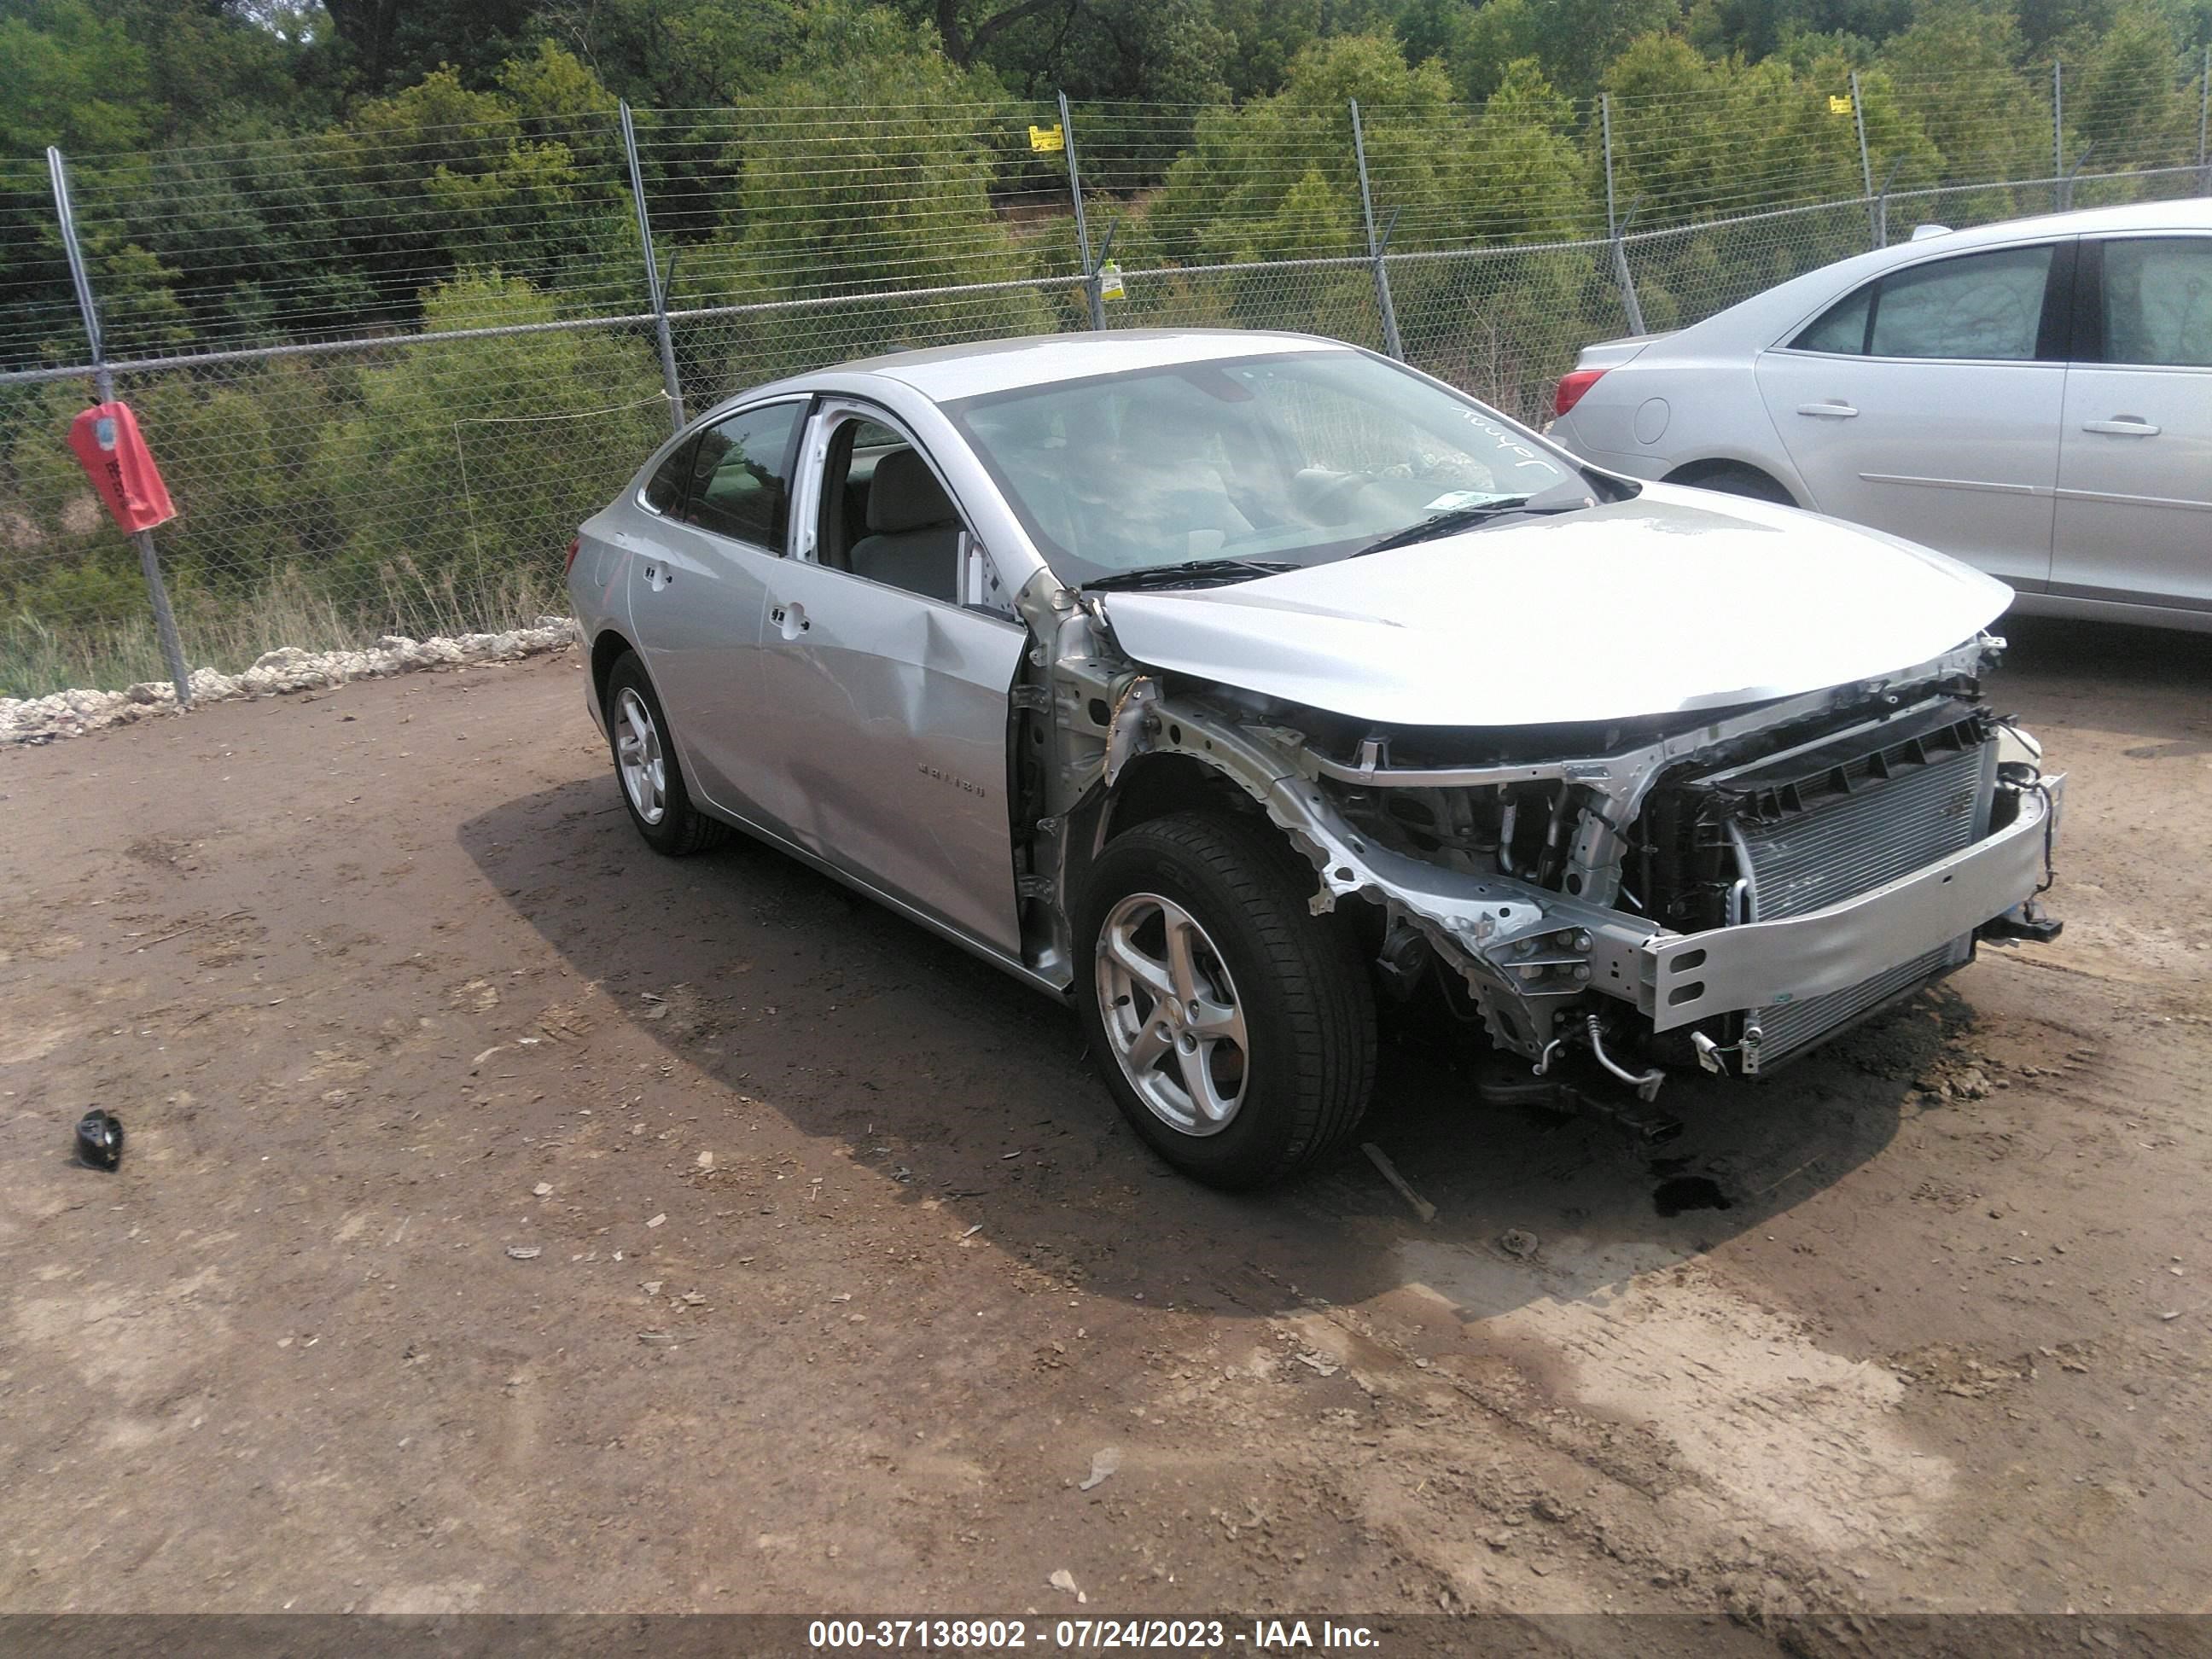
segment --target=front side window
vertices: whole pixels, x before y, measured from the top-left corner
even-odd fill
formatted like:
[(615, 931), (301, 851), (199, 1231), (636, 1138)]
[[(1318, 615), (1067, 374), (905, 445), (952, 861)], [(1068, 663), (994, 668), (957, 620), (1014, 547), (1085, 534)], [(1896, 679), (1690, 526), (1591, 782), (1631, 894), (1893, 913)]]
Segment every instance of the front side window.
[(1449, 513), (1554, 509), (1544, 497), (1586, 505), (1592, 486), (1569, 459), (1487, 410), (1390, 363), (1349, 350), (1273, 354), (1161, 367), (980, 397), (947, 406), (1058, 575), (1071, 584), (1209, 559), (1310, 566), (1353, 554), (1376, 539)]
[(2036, 359), (2053, 248), (2046, 246), (1962, 256), (1893, 273), (1866, 285), (1836, 305), (1790, 342), (1792, 349), (1825, 353), (1892, 357), (2008, 361)]
[(2212, 368), (2212, 237), (2113, 240), (2103, 246), (2100, 295), (2102, 321), (2101, 360), (2108, 363)]
[(792, 440), (805, 405), (793, 401), (741, 413), (711, 426), (702, 434), (693, 453), (684, 518), (696, 526), (781, 553), (784, 550), (788, 518)]

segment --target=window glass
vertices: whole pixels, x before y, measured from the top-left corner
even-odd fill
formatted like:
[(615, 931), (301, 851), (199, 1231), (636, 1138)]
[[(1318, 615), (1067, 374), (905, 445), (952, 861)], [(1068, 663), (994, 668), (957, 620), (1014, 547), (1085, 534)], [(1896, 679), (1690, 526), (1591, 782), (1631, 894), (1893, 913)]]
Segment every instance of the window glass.
[(2118, 363), (2212, 368), (2212, 237), (2112, 240), (2102, 250), (2103, 361)]
[(1276, 354), (1145, 369), (974, 398), (951, 408), (1056, 573), (1077, 583), (1127, 571), (1215, 557), (1313, 564), (1345, 556), (1378, 538), (1442, 513), (1505, 502), (1583, 503), (1591, 486), (1570, 461), (1482, 406), (1380, 359), (1343, 351)]
[(1792, 343), (1796, 349), (1857, 356), (1864, 351), (1866, 323), (1875, 287), (1871, 283), (1835, 307), (1798, 336)]
[(1881, 283), (1870, 349), (1877, 356), (1995, 360), (2033, 360), (2053, 250), (2048, 246), (1964, 256), (1885, 277)]
[(684, 517), (699, 527), (781, 552), (784, 550), (789, 495), (788, 458), (793, 434), (804, 406), (793, 401), (732, 416), (701, 434), (690, 471), (691, 484)]
[(684, 492), (699, 440), (696, 435), (678, 445), (662, 462), (645, 487), (644, 496), (648, 505), (659, 513), (672, 516), (681, 513)]

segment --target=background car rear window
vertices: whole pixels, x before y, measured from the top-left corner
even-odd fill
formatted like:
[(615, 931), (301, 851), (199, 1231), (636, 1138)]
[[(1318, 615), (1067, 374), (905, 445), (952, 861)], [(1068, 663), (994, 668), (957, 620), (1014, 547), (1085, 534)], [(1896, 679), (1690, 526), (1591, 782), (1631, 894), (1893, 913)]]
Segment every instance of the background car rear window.
[(2046, 246), (1967, 255), (1895, 273), (1869, 283), (1832, 307), (1792, 341), (1794, 349), (1846, 355), (1991, 361), (2033, 360), (2035, 356), (2053, 249)]
[(2103, 362), (2118, 364), (2212, 367), (2212, 237), (2115, 240), (2106, 244), (2102, 254)]
[(2047, 246), (1968, 255), (1886, 276), (1881, 283), (1869, 344), (1874, 356), (1986, 360), (2029, 360), (2034, 358), (2052, 249)]
[(682, 516), (698, 527), (780, 552), (784, 550), (788, 514), (790, 441), (804, 405), (794, 401), (737, 415), (707, 429), (700, 437), (690, 470), (690, 485)]

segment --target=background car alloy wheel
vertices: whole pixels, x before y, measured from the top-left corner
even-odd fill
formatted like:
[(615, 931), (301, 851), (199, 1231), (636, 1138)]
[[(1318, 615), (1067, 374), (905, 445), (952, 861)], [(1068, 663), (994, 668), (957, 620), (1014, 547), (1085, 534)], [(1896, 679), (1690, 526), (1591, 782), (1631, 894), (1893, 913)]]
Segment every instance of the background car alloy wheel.
[(1123, 1075), (1146, 1106), (1180, 1133), (1208, 1136), (1226, 1128), (1241, 1107), (1249, 1068), (1249, 1035), (1235, 987), (1216, 945), (1194, 916), (1171, 900), (1145, 891), (1121, 899), (1106, 918), (1097, 961), (1097, 990), (1107, 1032)]
[(665, 814), (666, 763), (658, 727), (643, 700), (634, 688), (624, 688), (617, 702), (614, 741), (621, 777), (634, 811), (648, 827), (660, 824)]

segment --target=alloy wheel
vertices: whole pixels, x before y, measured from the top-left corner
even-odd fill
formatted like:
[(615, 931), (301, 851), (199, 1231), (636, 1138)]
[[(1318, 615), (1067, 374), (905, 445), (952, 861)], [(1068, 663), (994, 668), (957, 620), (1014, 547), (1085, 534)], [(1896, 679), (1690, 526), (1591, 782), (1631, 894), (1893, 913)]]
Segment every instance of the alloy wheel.
[(1226, 1129), (1240, 1109), (1251, 1065), (1246, 1022), (1233, 981), (1220, 952), (1199, 921), (1185, 908), (1160, 895), (1136, 892), (1119, 900), (1106, 917), (1097, 943), (1096, 989), (1107, 1037), (1126, 1079), (1152, 1114), (1182, 1133), (1206, 1137)]

